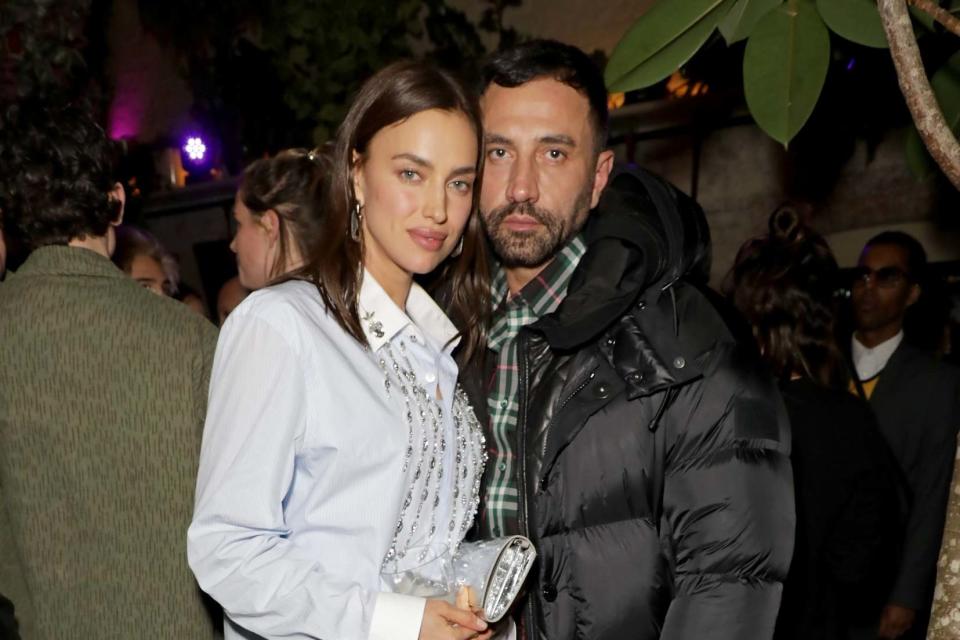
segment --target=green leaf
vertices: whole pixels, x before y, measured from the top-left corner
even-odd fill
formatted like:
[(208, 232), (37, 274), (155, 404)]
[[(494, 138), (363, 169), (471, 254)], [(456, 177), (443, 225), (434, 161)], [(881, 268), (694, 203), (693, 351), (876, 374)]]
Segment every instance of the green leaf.
[(935, 22), (931, 15), (911, 5), (908, 9), (915, 23), (918, 23), (924, 27), (929, 31), (933, 31)]
[(629, 91), (652, 85), (667, 77), (690, 59), (704, 43), (736, 0), (660, 0), (638, 19), (616, 46), (605, 69), (605, 77), (608, 88), (611, 92)]
[(926, 180), (932, 177), (937, 171), (937, 166), (927, 150), (920, 136), (915, 127), (911, 127), (907, 133), (905, 144), (905, 158), (909, 169), (917, 180)]
[[(960, 51), (951, 57), (944, 65), (937, 70), (931, 78), (930, 83), (947, 124), (955, 134), (960, 134)], [(913, 174), (919, 179), (928, 179), (938, 172), (939, 168), (927, 150), (917, 130), (913, 127), (908, 133), (905, 150), (907, 163)]]
[(828, 31), (810, 2), (796, 2), (795, 10), (785, 4), (763, 17), (748, 40), (743, 63), (745, 97), (750, 111), (759, 127), (772, 137), (786, 146), (807, 121), (818, 100), (826, 78), (830, 55), (830, 43)]
[(931, 85), (946, 120), (951, 129), (956, 132), (960, 127), (960, 52), (953, 55), (931, 78)]
[(728, 45), (732, 44), (749, 37), (759, 20), (767, 13), (782, 4), (783, 0), (738, 0), (736, 4), (721, 21), (718, 27)]
[(846, 39), (865, 46), (877, 48), (887, 48), (888, 44), (878, 9), (875, 0), (817, 0), (817, 7), (823, 20), (833, 32)]

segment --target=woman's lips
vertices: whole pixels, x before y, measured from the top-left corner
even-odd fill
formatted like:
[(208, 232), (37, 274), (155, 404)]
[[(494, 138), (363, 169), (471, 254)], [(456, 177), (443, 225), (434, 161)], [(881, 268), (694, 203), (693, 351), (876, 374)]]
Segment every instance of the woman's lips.
[(437, 251), (441, 249), (448, 234), (444, 232), (426, 229), (416, 228), (408, 231), (414, 242), (426, 250), (431, 251)]

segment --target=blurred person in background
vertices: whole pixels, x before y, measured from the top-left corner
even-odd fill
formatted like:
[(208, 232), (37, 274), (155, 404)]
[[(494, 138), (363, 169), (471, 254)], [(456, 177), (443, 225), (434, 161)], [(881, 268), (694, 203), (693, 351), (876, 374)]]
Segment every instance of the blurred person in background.
[(177, 302), (147, 292), (109, 260), (116, 244), (115, 229), (123, 217), (124, 191), (112, 174), (113, 147), (102, 128), (81, 108), (26, 104), (9, 107), (0, 117), (0, 200), (6, 232), (32, 250), (23, 265), (0, 286), (0, 500), (0, 592), (14, 604), (23, 638), (171, 638), (203, 640), (214, 637), (214, 628), (186, 561), (185, 529), (189, 521), (209, 375), (216, 338), (216, 328)]
[(229, 248), (236, 254), (240, 285), (249, 290), (256, 290), (302, 266), (312, 246), (318, 241), (322, 229), (320, 206), (324, 185), (330, 166), (327, 154), (320, 150), (290, 149), (280, 152), (276, 156), (255, 161), (245, 169), (236, 198), (233, 213), (238, 227)]
[(796, 543), (774, 637), (780, 640), (834, 640), (876, 637), (876, 623), (899, 564), (894, 556), (902, 533), (895, 460), (885, 443), (868, 404), (847, 392), (848, 375), (843, 355), (835, 339), (834, 291), (839, 270), (825, 240), (804, 226), (793, 208), (781, 208), (771, 216), (768, 235), (743, 245), (728, 280), (733, 303), (749, 323), (761, 353), (779, 382), (792, 427), (792, 457), (797, 515)]
[(217, 304), (218, 324), (222, 327), (230, 313), (252, 292), (240, 283), (239, 276), (235, 276), (224, 283), (219, 290), (217, 298)]
[(6, 266), (7, 250), (3, 231), (2, 218), (0, 218), (0, 282), (4, 279), (6, 271)]
[(181, 281), (178, 286), (177, 294), (173, 297), (187, 306), (191, 310), (205, 318), (209, 319), (207, 308), (201, 296), (188, 285)]
[(873, 406), (883, 436), (891, 448), (908, 483), (911, 502), (898, 574), (880, 620), (879, 637), (924, 639), (933, 595), (935, 576), (956, 449), (957, 430), (960, 425), (960, 371), (936, 359), (933, 354), (904, 341), (904, 324), (909, 310), (919, 301), (927, 272), (926, 252), (916, 239), (899, 231), (886, 231), (869, 240), (860, 255), (852, 288), (852, 306), (856, 329), (850, 343), (855, 372), (854, 389)]
[(927, 640), (955, 640), (960, 637), (960, 467), (955, 461), (952, 489), (948, 503), (947, 512), (937, 568), (937, 578), (927, 636)]
[(171, 296), (177, 295), (179, 283), (179, 267), (174, 257), (168, 252), (154, 235), (142, 229), (128, 225), (121, 225), (116, 230), (116, 247), (112, 259), (116, 265), (146, 289), (158, 295)]

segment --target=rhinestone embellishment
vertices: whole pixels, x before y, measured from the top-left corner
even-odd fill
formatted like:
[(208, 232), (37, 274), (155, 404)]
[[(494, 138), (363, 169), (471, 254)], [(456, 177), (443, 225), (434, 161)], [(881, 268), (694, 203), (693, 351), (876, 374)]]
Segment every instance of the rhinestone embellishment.
[[(402, 559), (411, 547), (435, 543), (446, 544), (454, 553), (463, 536), (472, 524), (477, 511), (483, 468), (487, 458), (484, 435), (465, 394), (460, 387), (456, 388), (448, 416), (441, 401), (419, 383), (405, 343), (401, 340), (398, 346), (399, 358), (390, 342), (382, 347), (377, 362), (384, 377), (384, 389), (388, 398), (399, 404), (399, 413), (407, 429), (407, 440), (402, 467), (407, 486), (392, 540), (382, 562), (382, 566), (395, 559)], [(439, 512), (447, 521), (445, 527), (438, 527)], [(445, 505), (442, 496), (451, 496)]]
[(368, 329), (375, 337), (380, 338), (384, 337), (384, 332), (382, 322), (374, 319), (374, 312), (365, 312), (362, 317), (363, 321), (368, 323)]

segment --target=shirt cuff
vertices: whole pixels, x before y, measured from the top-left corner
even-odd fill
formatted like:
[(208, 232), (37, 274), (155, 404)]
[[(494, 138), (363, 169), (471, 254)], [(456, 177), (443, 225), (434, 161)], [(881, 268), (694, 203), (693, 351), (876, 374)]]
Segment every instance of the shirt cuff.
[(377, 595), (369, 633), (369, 640), (418, 640), (426, 602), (424, 598), (380, 591)]

